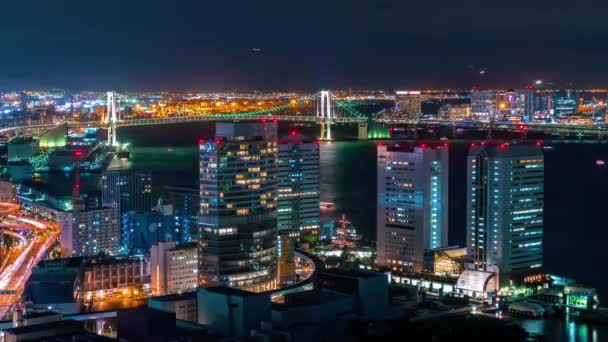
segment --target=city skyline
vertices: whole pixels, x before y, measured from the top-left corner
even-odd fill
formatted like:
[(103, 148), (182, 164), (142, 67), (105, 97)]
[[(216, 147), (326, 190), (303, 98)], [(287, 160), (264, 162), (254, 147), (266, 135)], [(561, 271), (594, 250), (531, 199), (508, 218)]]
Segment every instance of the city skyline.
[(348, 341), (608, 341), (608, 281), (600, 261), (607, 259), (604, 205), (608, 186), (608, 81), (604, 72), (608, 53), (608, 3), (598, 0), (533, 2), (360, 0), (260, 1), (64, 0), (7, 2), (0, 13), (0, 265), (0, 342), (35, 339), (58, 341)]

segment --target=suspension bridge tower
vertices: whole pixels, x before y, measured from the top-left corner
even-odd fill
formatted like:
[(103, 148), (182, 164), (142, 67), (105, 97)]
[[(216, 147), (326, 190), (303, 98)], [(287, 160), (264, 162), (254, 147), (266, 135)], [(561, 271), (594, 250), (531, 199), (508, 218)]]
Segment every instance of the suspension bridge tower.
[(318, 95), (318, 99), (316, 105), (316, 117), (321, 119), (321, 140), (332, 140), (331, 129), (332, 122), (335, 118), (335, 112), (332, 107), (331, 102), (331, 93), (326, 90), (322, 90)]
[(108, 139), (107, 144), (110, 146), (117, 146), (117, 141), (116, 124), (118, 121), (116, 109), (116, 101), (114, 92), (107, 92), (107, 108), (106, 115), (104, 118), (104, 124), (109, 124), (108, 129)]

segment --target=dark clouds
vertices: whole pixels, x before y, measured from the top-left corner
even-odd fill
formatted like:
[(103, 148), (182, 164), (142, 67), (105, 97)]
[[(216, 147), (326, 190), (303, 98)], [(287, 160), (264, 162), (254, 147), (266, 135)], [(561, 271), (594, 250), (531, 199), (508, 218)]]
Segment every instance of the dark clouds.
[[(452, 1), (446, 0), (412, 1), (375, 0), (247, 1), (205, 1), (67, 0), (45, 1), (21, 0), (2, 4), (0, 18), (0, 87), (64, 87), (80, 89), (228, 89), (315, 89), (323, 87), (384, 88), (407, 87), (469, 87), (473, 85), (519, 87), (535, 78), (551, 80), (557, 84), (596, 85), (607, 86), (605, 66), (608, 55), (608, 21), (604, 19), (608, 4), (602, 1)], [(471, 71), (468, 65), (481, 65), (488, 71), (483, 77)], [(258, 53), (252, 53), (252, 47), (263, 49)]]

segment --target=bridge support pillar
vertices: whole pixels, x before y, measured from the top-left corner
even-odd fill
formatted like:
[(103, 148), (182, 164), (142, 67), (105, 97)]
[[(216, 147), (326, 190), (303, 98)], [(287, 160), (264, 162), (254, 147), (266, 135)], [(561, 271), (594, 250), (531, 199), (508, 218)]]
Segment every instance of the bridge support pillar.
[(104, 122), (110, 124), (108, 128), (108, 142), (107, 142), (109, 146), (117, 146), (117, 139), (116, 124), (118, 120), (116, 109), (116, 102), (115, 97), (113, 92), (107, 92), (107, 111), (106, 116)]
[(368, 138), (368, 124), (366, 123), (359, 123), (358, 126), (358, 140), (367, 140)]
[(108, 127), (108, 138), (107, 142), (108, 146), (116, 146), (118, 145), (117, 140), (117, 136), (116, 127), (115, 123), (111, 123)]
[(320, 140), (328, 140), (326, 141), (332, 140), (331, 127), (331, 121), (327, 121), (329, 120), (325, 121), (322, 121), (321, 124), (321, 131)]

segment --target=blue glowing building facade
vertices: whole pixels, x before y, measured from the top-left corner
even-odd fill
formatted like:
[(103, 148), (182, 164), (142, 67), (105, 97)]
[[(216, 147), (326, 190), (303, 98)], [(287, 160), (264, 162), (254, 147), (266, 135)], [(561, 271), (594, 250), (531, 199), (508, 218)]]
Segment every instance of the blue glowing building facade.
[(447, 246), (448, 222), (448, 197), (449, 153), (447, 145), (438, 145), (430, 146), (426, 144), (415, 146), (405, 143), (387, 144), (378, 145), (377, 164), (377, 180), (378, 194), (377, 217), (377, 264), (399, 270), (421, 271), (424, 265), (424, 251)]
[(544, 158), (540, 147), (524, 145), (487, 144), (471, 146), (467, 162), (468, 185), (467, 200), (467, 245), (469, 258), (477, 270), (488, 271), (499, 273), (499, 281), (501, 285), (508, 285), (513, 281), (517, 282), (525, 276), (539, 271), (543, 264), (542, 249), (543, 233), (544, 174)]
[(277, 210), (279, 231), (288, 231), (297, 232), (304, 236), (317, 236), (320, 228), (320, 211), (319, 207), (320, 195), (319, 144), (314, 140), (308, 140), (292, 131), (292, 135), (282, 139), (278, 143), (277, 180), (278, 205)]

